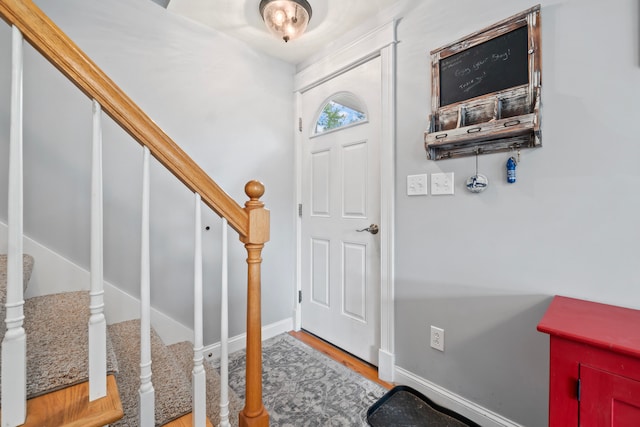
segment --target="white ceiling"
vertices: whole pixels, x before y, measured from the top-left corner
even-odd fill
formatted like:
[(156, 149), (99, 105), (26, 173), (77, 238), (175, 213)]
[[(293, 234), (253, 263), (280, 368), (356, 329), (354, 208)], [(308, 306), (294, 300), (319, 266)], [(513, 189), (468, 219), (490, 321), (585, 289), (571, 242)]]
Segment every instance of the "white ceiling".
[(375, 25), (376, 19), (391, 19), (419, 0), (308, 0), (312, 8), (312, 16), (306, 33), (298, 39), (285, 43), (268, 32), (258, 10), (260, 0), (170, 0), (167, 9), (173, 12), (200, 22), (230, 36), (241, 40), (267, 54), (293, 64), (300, 64), (319, 54), (332, 42), (350, 32), (356, 31), (363, 25)]

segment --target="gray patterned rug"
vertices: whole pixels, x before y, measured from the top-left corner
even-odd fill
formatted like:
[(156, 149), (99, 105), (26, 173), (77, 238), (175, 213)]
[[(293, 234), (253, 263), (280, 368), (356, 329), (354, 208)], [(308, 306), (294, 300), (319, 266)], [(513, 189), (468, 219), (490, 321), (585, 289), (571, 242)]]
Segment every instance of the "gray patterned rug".
[[(366, 410), (388, 391), (287, 334), (282, 334), (263, 342), (263, 388), (264, 404), (270, 415), (270, 427), (336, 426), (352, 427), (357, 426), (366, 426)], [(229, 380), (231, 388), (243, 399), (245, 395), (245, 355), (243, 350), (231, 354), (229, 358)]]

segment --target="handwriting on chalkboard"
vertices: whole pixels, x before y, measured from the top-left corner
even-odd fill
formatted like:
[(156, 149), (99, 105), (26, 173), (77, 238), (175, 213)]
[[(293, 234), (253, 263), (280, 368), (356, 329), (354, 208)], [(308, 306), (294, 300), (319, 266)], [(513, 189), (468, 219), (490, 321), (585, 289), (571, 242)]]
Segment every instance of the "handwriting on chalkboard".
[(503, 34), (485, 42), (474, 46), (439, 61), (440, 75), (440, 107), (497, 91), (528, 83), (528, 53), (527, 27), (524, 26), (510, 32)]
[[(510, 47), (507, 51), (499, 53), (494, 53), (479, 60), (467, 67), (462, 68), (458, 68), (454, 71), (454, 75), (457, 77), (465, 76), (472, 73), (472, 71), (478, 71), (482, 69), (487, 63), (498, 61), (506, 61), (510, 59), (511, 53)], [(462, 58), (458, 58), (456, 61), (450, 64), (446, 68), (451, 68), (462, 63)]]
[(484, 72), (481, 76), (477, 76), (471, 80), (459, 85), (460, 89), (467, 93), (477, 86), (482, 83), (482, 81), (486, 75)]
[[(507, 49), (507, 51), (502, 53), (494, 53), (476, 62), (469, 67), (456, 69), (454, 73), (455, 77), (461, 77), (469, 75), (474, 72), (481, 71), (484, 66), (488, 63), (498, 61), (507, 61), (511, 54), (511, 49)], [(460, 84), (459, 88), (467, 93), (480, 84), (481, 84), (487, 74), (484, 70), (481, 75), (477, 75), (473, 78)]]

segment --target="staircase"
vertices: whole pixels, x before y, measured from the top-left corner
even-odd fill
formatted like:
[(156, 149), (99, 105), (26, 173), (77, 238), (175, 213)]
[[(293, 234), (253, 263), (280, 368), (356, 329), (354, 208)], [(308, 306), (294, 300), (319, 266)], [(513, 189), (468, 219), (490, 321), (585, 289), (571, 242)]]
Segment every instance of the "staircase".
[[(131, 320), (109, 325), (107, 339), (107, 373), (113, 383), (108, 396), (91, 403), (85, 398), (88, 376), (88, 348), (87, 325), (89, 317), (89, 294), (86, 290), (27, 298), (25, 302), (25, 327), (28, 348), (27, 369), (28, 374), (27, 393), (29, 412), (25, 426), (100, 426), (108, 424), (117, 427), (131, 427), (139, 425), (138, 414), (138, 392), (140, 369), (140, 320)], [(193, 344), (185, 341), (167, 347), (152, 328), (151, 341), (155, 395), (155, 426), (192, 426), (191, 415), (192, 394), (191, 373), (193, 362)], [(208, 425), (220, 425), (219, 406), (220, 381), (218, 372), (206, 363)], [(6, 255), (0, 254), (0, 341), (5, 335), (4, 310), (6, 290)], [(31, 255), (23, 255), (24, 277), (22, 289), (26, 290), (35, 263)], [(238, 413), (242, 408), (242, 400), (229, 388), (231, 412)], [(237, 418), (232, 416), (231, 425), (238, 426)]]
[[(232, 198), (189, 156), (30, 0), (0, 0), (0, 16), (11, 28), (11, 100), (10, 104), (7, 269), (2, 318), (2, 427), (25, 425), (76, 426), (96, 426), (120, 422), (132, 426), (137, 418), (144, 427), (174, 422), (201, 427), (207, 424), (206, 415), (211, 397), (205, 397), (208, 386), (203, 348), (202, 209), (209, 209), (223, 219), (223, 243), (221, 292), (226, 302), (226, 231), (232, 228), (247, 251), (246, 393), (244, 406), (238, 417), (239, 427), (268, 427), (269, 416), (262, 402), (261, 282), (262, 249), (269, 240), (269, 213), (260, 199), (266, 190), (259, 181), (250, 181), (244, 188), (249, 200), (242, 206)], [(24, 232), (23, 49), (27, 42), (91, 100), (92, 112), (90, 291), (86, 293), (59, 294), (24, 300), (23, 276), (30, 274), (22, 265)], [(185, 373), (176, 363), (159, 364), (154, 359), (164, 347), (151, 328), (150, 233), (150, 161), (152, 157), (194, 195), (194, 280), (192, 288), (194, 299), (194, 342), (191, 354), (192, 422), (181, 415), (187, 408), (172, 395), (187, 386), (189, 380), (157, 380), (155, 375), (164, 370)], [(109, 325), (104, 315), (102, 125), (102, 115), (107, 115), (141, 147), (143, 156), (140, 267), (140, 314), (139, 337), (132, 333), (122, 340), (113, 331), (127, 328), (123, 325)], [(226, 305), (221, 310), (221, 353), (226, 352), (228, 319)], [(135, 394), (123, 381), (134, 371), (138, 373), (137, 405), (127, 400)], [(46, 358), (57, 352), (62, 357), (76, 360), (80, 365), (52, 362)], [(60, 371), (54, 379), (32, 379), (39, 372)], [(137, 345), (140, 349), (138, 363), (125, 354)], [(159, 395), (166, 384), (172, 386), (169, 400)], [(221, 367), (222, 384), (226, 382), (226, 360), (223, 356)], [(69, 327), (58, 324), (62, 319), (81, 322)], [(223, 386), (220, 394), (224, 399), (227, 387)], [(59, 331), (63, 337), (52, 338)], [(82, 351), (75, 344), (89, 348)], [(88, 370), (88, 384), (83, 374)]]

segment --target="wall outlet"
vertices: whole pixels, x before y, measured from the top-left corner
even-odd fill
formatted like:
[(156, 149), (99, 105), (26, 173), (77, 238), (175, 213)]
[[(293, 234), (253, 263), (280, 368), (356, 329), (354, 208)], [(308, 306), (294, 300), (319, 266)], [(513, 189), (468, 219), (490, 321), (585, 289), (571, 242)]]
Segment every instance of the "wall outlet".
[(412, 195), (428, 195), (427, 180), (427, 174), (421, 174), (419, 175), (407, 175), (407, 195), (411, 196)]
[(444, 352), (444, 340), (445, 336), (444, 333), (444, 329), (433, 326), (431, 326), (430, 333), (430, 346), (440, 351)]
[(431, 174), (431, 195), (454, 195), (454, 172), (448, 173), (437, 173)]

